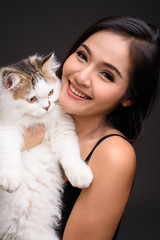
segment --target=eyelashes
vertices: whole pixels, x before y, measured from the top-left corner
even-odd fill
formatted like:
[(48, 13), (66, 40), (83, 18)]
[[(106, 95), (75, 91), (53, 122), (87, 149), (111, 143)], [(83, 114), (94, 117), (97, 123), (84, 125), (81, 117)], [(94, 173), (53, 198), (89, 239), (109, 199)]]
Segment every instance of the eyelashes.
[(87, 62), (87, 57), (83, 52), (79, 50), (79, 51), (76, 52), (79, 58)]
[(101, 75), (102, 73), (103, 77), (113, 82), (114, 82), (114, 77), (112, 76), (113, 75), (107, 72), (102, 72)]
[[(29, 103), (33, 103), (38, 100), (36, 96), (34, 96), (32, 97), (27, 99), (27, 100)], [(54, 91), (54, 89), (53, 89), (48, 93), (48, 97), (51, 97), (49, 96), (53, 95)]]

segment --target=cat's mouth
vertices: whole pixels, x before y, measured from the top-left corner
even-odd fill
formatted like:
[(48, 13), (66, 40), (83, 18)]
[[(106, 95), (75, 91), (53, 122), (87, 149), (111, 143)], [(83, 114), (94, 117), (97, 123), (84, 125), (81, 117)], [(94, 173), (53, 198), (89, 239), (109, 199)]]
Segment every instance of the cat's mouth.
[(90, 96), (85, 93), (71, 82), (70, 80), (69, 83), (69, 87), (72, 93), (79, 97), (85, 99), (89, 99), (87, 100), (92, 99)]

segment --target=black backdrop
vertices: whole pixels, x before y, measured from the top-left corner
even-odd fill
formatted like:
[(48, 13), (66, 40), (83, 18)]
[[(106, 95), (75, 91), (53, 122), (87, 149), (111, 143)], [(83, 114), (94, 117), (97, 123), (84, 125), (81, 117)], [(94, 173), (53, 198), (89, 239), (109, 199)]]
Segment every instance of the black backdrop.
[[(141, 17), (148, 22), (153, 23), (160, 28), (160, 13), (159, 0), (134, 0), (130, 1), (124, 0), (110, 1), (104, 0), (66, 1), (55, 0), (49, 1), (13, 1), (5, 1), (0, 8), (0, 67), (9, 64), (35, 53), (39, 53), (45, 55), (54, 51), (61, 62), (65, 54), (72, 43), (81, 32), (92, 23), (103, 17), (113, 15), (128, 15)], [(159, 158), (160, 154), (160, 130), (159, 126), (160, 118), (160, 104), (159, 101), (150, 117), (146, 122), (144, 128), (144, 132), (137, 141), (135, 145), (137, 156), (137, 172), (134, 187), (125, 211), (120, 230), (119, 240), (145, 240), (160, 239), (160, 219), (159, 221), (160, 213), (160, 162)]]

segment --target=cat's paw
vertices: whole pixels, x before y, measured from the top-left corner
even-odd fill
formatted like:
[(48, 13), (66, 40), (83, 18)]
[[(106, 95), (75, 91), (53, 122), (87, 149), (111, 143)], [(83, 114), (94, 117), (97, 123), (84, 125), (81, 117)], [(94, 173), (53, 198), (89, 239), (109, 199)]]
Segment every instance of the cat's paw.
[(5, 170), (1, 170), (0, 173), (0, 186), (3, 190), (8, 192), (11, 193), (15, 191), (20, 187), (21, 181), (21, 176), (16, 172), (12, 170), (8, 170), (9, 169)]
[(91, 170), (89, 166), (84, 163), (80, 165), (75, 166), (77, 167), (73, 169), (71, 169), (73, 170), (68, 172), (70, 173), (66, 174), (68, 178), (68, 179), (73, 186), (76, 187), (81, 188), (85, 188), (89, 187), (92, 182), (93, 178), (93, 175)]

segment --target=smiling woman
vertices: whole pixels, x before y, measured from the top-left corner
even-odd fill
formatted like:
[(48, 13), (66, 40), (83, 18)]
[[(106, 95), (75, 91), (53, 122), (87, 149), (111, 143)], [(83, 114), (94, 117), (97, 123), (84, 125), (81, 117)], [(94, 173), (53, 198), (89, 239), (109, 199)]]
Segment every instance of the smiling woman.
[(91, 167), (94, 177), (93, 182), (89, 188), (81, 191), (72, 187), (68, 181), (65, 183), (65, 190), (63, 198), (64, 210), (63, 208), (61, 226), (58, 230), (62, 239), (67, 240), (77, 239), (91, 240), (116, 239), (119, 227), (119, 223), (126, 205), (132, 186), (135, 174), (136, 162), (135, 152), (130, 143), (133, 142), (141, 131), (144, 119), (149, 115), (155, 99), (159, 77), (160, 55), (160, 48), (159, 31), (153, 26), (146, 23), (142, 20), (131, 17), (107, 17), (94, 24), (84, 32), (72, 47), (57, 74), (62, 79), (61, 90), (59, 101), (61, 107), (72, 115), (75, 122), (82, 157)]
[[(132, 188), (135, 176), (136, 162), (135, 152), (131, 143), (136, 139), (142, 128), (144, 119), (149, 115), (156, 97), (157, 88), (159, 79), (160, 53), (160, 42), (158, 29), (140, 19), (124, 16), (119, 17), (108, 17), (101, 20), (94, 24), (85, 31), (75, 43), (70, 50), (66, 58), (57, 73), (61, 80), (61, 90), (59, 99), (59, 103), (64, 110), (72, 115), (74, 120), (78, 137), (81, 155), (82, 159), (89, 165), (93, 173), (93, 183), (87, 188), (81, 190), (72, 186), (64, 175), (65, 184), (63, 196), (62, 221), (57, 229), (60, 239), (67, 240), (106, 240), (117, 239), (119, 224), (121, 219)], [(33, 137), (33, 146), (40, 141)]]
[[(97, 115), (96, 119), (100, 122), (104, 121), (106, 114), (110, 113), (123, 99), (123, 103), (126, 104), (125, 99), (127, 99), (125, 95), (129, 84), (130, 63), (129, 54), (129, 40), (114, 33), (102, 31), (94, 34), (83, 43), (65, 62), (63, 68), (63, 74), (61, 92), (59, 102), (65, 111), (75, 114), (87, 116), (90, 115)], [(129, 104), (128, 99), (127, 103)]]

